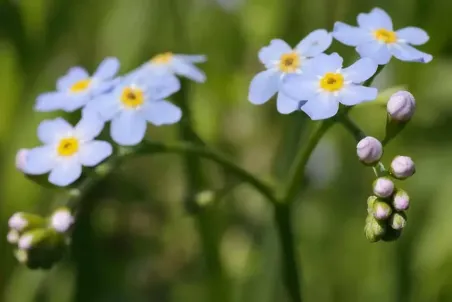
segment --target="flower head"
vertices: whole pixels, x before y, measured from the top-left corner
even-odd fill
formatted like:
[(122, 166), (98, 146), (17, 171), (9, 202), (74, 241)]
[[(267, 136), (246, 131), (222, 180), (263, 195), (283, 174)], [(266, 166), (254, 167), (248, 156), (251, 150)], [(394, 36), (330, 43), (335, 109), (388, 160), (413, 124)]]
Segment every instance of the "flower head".
[(325, 119), (334, 116), (337, 112), (339, 107), (339, 103), (349, 106), (356, 105), (363, 102), (374, 100), (377, 96), (377, 88), (367, 87), (358, 84), (370, 78), (376, 72), (377, 66), (371, 59), (365, 58), (359, 60), (347, 68), (342, 68), (343, 59), (336, 53), (330, 55), (321, 54), (314, 58), (309, 65), (305, 69), (302, 75), (288, 78), (283, 85), (283, 90), (287, 95), (296, 100), (308, 100), (301, 108), (311, 119), (316, 120)]
[(48, 179), (50, 183), (59, 186), (66, 186), (77, 180), (82, 175), (82, 166), (93, 167), (100, 163), (112, 154), (112, 147), (108, 142), (95, 140), (93, 139), (99, 135), (103, 128), (104, 124), (98, 117), (89, 114), (85, 114), (81, 121), (74, 127), (61, 118), (43, 121), (38, 128), (38, 137), (44, 145), (30, 150), (29, 151), (26, 164), (23, 171), (28, 174), (35, 175), (45, 174), (50, 172)]
[(415, 27), (407, 27), (395, 31), (390, 16), (383, 10), (379, 8), (375, 8), (369, 13), (362, 13), (358, 15), (357, 19), (359, 27), (354, 27), (341, 22), (336, 22), (334, 27), (333, 34), (334, 38), (347, 45), (356, 47), (357, 52), (363, 57), (368, 57), (373, 59), (380, 65), (387, 64), (393, 56), (402, 61), (410, 61), (428, 63), (433, 59), (431, 55), (420, 51), (410, 45), (421, 45), (425, 43), (429, 40), (428, 34), (422, 29)]
[(251, 103), (258, 105), (262, 104), (266, 102), (278, 92), (277, 103), (277, 111), (283, 114), (288, 114), (297, 110), (300, 106), (300, 102), (291, 98), (285, 94), (280, 92), (281, 85), (287, 76), (297, 74), (301, 74), (309, 59), (319, 55), (329, 47), (332, 41), (332, 36), (325, 30), (319, 29), (312, 32), (307, 36), (293, 49), (285, 42), (279, 39), (272, 40), (270, 44), (261, 49), (259, 53), (259, 58), (268, 70), (259, 73), (253, 79), (250, 85), (249, 94), (249, 99)]
[(111, 121), (110, 131), (112, 139), (117, 143), (124, 146), (131, 146), (140, 143), (144, 138), (148, 122), (158, 126), (169, 124), (173, 124), (179, 121), (182, 115), (180, 108), (165, 100), (165, 99), (180, 89), (180, 82), (174, 75), (166, 74), (146, 78), (130, 76), (110, 93), (101, 96), (85, 108), (85, 113), (94, 113), (101, 117), (104, 121)]
[(62, 110), (68, 112), (72, 112), (82, 107), (95, 97), (109, 90), (115, 85), (116, 81), (113, 79), (119, 68), (119, 61), (115, 58), (106, 58), (99, 66), (94, 74), (91, 77), (86, 70), (80, 67), (73, 67), (62, 77), (57, 82), (57, 90), (54, 92), (50, 92), (42, 94), (38, 97), (35, 107), (36, 110), (46, 112), (58, 110)]

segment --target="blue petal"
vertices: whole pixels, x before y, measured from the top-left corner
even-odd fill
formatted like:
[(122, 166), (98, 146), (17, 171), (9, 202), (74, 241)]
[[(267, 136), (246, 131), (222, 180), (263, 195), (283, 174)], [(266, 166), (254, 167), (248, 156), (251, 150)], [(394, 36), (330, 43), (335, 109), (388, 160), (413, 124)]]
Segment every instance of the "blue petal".
[(66, 95), (66, 99), (62, 102), (61, 107), (62, 110), (66, 112), (73, 112), (81, 108), (86, 105), (91, 98), (90, 94), (90, 90), (88, 89), (87, 91), (76, 94), (70, 95), (72, 94)]
[(293, 99), (297, 101), (303, 100), (307, 100), (315, 95), (319, 87), (318, 82), (319, 84), (318, 78), (315, 76), (302, 75), (298, 76), (287, 77), (284, 81), (282, 87), (282, 91), (288, 96)]
[(111, 93), (99, 96), (91, 101), (85, 106), (83, 110), (83, 114), (93, 114), (99, 116), (104, 122), (111, 120), (120, 110), (121, 106), (119, 96), (114, 93)]
[(93, 97), (95, 97), (102, 94), (111, 92), (117, 86), (118, 86), (121, 81), (121, 79), (119, 78), (115, 78), (117, 79), (103, 81), (99, 83), (92, 88), (91, 95)]
[(378, 66), (375, 61), (369, 58), (362, 58), (347, 68), (343, 69), (343, 73), (346, 79), (351, 81), (354, 83), (360, 83), (365, 81), (375, 74), (376, 70), (377, 70)]
[(164, 100), (158, 101), (152, 101), (147, 103), (143, 109), (143, 113), (146, 120), (157, 126), (168, 124), (172, 124), (176, 123), (180, 120), (182, 116), (182, 112), (180, 108), (169, 102)]
[(358, 15), (358, 23), (360, 27), (371, 30), (374, 30), (382, 28), (393, 31), (393, 28), (392, 21), (389, 15), (383, 10), (379, 8), (374, 8), (370, 13), (366, 14), (367, 13), (362, 13)]
[(110, 79), (114, 77), (118, 71), (120, 66), (120, 63), (118, 59), (113, 57), (108, 57), (103, 60), (97, 69), (93, 76), (93, 78), (97, 78), (102, 80), (106, 80)]
[(309, 99), (307, 103), (301, 107), (301, 110), (305, 112), (312, 120), (320, 120), (329, 118), (335, 115), (338, 111), (339, 107), (339, 103), (333, 95), (329, 93), (320, 93), (312, 99)]
[(359, 45), (356, 49), (358, 53), (359, 53), (361, 57), (365, 57), (373, 59), (377, 64), (382, 65), (386, 64), (390, 61), (391, 57), (391, 54), (386, 44), (380, 43), (376, 41), (372, 41), (367, 43)]
[(277, 92), (279, 88), (280, 78), (281, 76), (279, 72), (271, 70), (267, 70), (262, 72), (261, 72), (256, 75), (251, 82), (249, 90), (249, 94), (248, 98), (251, 103), (258, 105), (262, 104), (266, 102)]
[(73, 131), (72, 125), (62, 118), (58, 118), (51, 120), (45, 120), (40, 123), (37, 130), (38, 137), (42, 143), (47, 144), (52, 144), (58, 141), (59, 138), (64, 135)]
[(421, 45), (425, 43), (429, 40), (429, 37), (427, 33), (423, 30), (419, 28), (415, 27), (404, 27), (406, 28), (401, 29), (396, 32), (398, 38), (403, 40), (410, 44), (417, 45)]
[(49, 112), (62, 109), (63, 104), (67, 101), (68, 97), (64, 93), (58, 92), (47, 92), (49, 93), (44, 93), (38, 96), (34, 109), (39, 112)]
[(352, 106), (366, 101), (370, 101), (375, 100), (378, 94), (378, 90), (376, 88), (357, 85), (351, 85), (344, 88), (340, 93), (340, 102), (345, 105)]
[(26, 174), (35, 175), (39, 175), (47, 173), (53, 168), (56, 163), (55, 150), (53, 146), (42, 146), (29, 150), (27, 155), (27, 159), (24, 165), (23, 170)]
[(258, 55), (261, 62), (268, 68), (272, 67), (274, 63), (274, 61), (280, 60), (281, 56), (286, 53), (289, 53), (293, 51), (291, 47), (284, 41), (280, 39), (275, 39), (271, 41), (269, 45), (264, 47), (260, 50)]
[(433, 59), (432, 55), (422, 52), (407, 44), (401, 43), (398, 44), (390, 48), (391, 53), (397, 58), (400, 60), (413, 62), (428, 63)]
[(328, 72), (336, 72), (337, 70), (342, 68), (343, 58), (336, 53), (333, 53), (329, 55), (321, 54), (315, 57), (312, 62), (310, 62), (309, 66), (309, 70), (306, 70), (306, 74), (309, 74), (317, 76), (322, 76)]
[(160, 76), (151, 78), (149, 82), (150, 82), (148, 89), (148, 93), (147, 93), (152, 100), (160, 100), (168, 97), (180, 90), (181, 86), (179, 79), (175, 76), (171, 74), (165, 74)]
[(50, 174), (48, 179), (50, 183), (62, 187), (66, 186), (74, 182), (81, 176), (82, 172), (82, 168), (81, 164), (76, 161), (75, 158), (65, 160), (61, 162), (53, 168)]
[(207, 57), (204, 55), (189, 55), (177, 54), (173, 56), (176, 57), (174, 58), (180, 59), (186, 62), (193, 63), (204, 63), (207, 61)]
[(291, 98), (283, 93), (284, 92), (279, 92), (277, 98), (277, 109), (279, 113), (284, 114), (289, 114), (299, 109), (299, 104), (300, 102), (296, 100)]
[(336, 22), (334, 26), (333, 37), (342, 43), (349, 46), (355, 46), (371, 41), (372, 37), (370, 33), (360, 28), (351, 26), (341, 22)]
[(120, 145), (125, 146), (131, 146), (139, 144), (143, 139), (145, 135), (146, 129), (146, 120), (138, 114), (138, 111), (132, 110), (127, 110), (122, 112), (112, 120), (110, 132), (113, 140)]
[(88, 114), (90, 113), (85, 113), (82, 118), (75, 127), (75, 135), (81, 140), (86, 142), (92, 140), (100, 134), (104, 127), (104, 121), (100, 119), (98, 115), (94, 113)]
[(319, 29), (312, 32), (305, 37), (295, 48), (300, 52), (302, 56), (307, 57), (313, 57), (323, 52), (331, 45), (332, 41), (332, 37), (330, 33), (323, 29)]
[(99, 141), (95, 140), (97, 141), (92, 141), (83, 145), (79, 152), (79, 159), (81, 164), (88, 167), (93, 167), (97, 165), (103, 161), (111, 155), (113, 151), (113, 149), (110, 143), (103, 141)]
[(204, 72), (199, 69), (199, 68), (188, 62), (185, 62), (176, 58), (173, 58), (172, 67), (175, 73), (197, 82), (200, 83), (204, 83), (206, 80), (206, 76)]
[(62, 77), (58, 79), (57, 84), (57, 89), (60, 91), (65, 91), (69, 89), (72, 85), (78, 81), (89, 78), (89, 74), (86, 71), (86, 70), (81, 67), (72, 67), (74, 68), (69, 69), (67, 73)]

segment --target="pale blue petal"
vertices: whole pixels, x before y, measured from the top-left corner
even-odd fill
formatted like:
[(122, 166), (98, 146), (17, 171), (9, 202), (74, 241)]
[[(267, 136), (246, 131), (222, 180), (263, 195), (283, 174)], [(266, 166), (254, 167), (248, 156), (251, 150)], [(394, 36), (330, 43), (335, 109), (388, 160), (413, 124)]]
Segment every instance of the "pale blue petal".
[(378, 90), (376, 88), (357, 85), (350, 85), (350, 86), (343, 88), (340, 93), (340, 102), (345, 105), (351, 106), (356, 105), (363, 102), (375, 100), (378, 94)]
[(398, 59), (403, 61), (407, 61), (424, 63), (428, 63), (433, 59), (432, 55), (422, 52), (409, 45), (402, 43), (400, 43), (390, 48), (391, 53)]
[(281, 56), (286, 53), (289, 53), (293, 51), (291, 47), (284, 41), (280, 39), (275, 39), (271, 41), (269, 45), (264, 47), (260, 50), (258, 55), (260, 60), (263, 64), (269, 68), (274, 65), (273, 64), (275, 60), (276, 61), (280, 60)]
[(120, 84), (121, 80), (120, 78), (115, 78), (117, 79), (103, 81), (94, 86), (91, 91), (91, 96), (94, 97), (95, 97), (102, 94), (111, 92), (116, 86)]
[(363, 13), (359, 14), (357, 19), (359, 26), (365, 29), (372, 30), (383, 28), (392, 31), (393, 29), (392, 21), (389, 15), (383, 10), (379, 8), (374, 8), (369, 14)]
[(68, 101), (68, 98), (66, 94), (61, 92), (47, 92), (49, 93), (44, 93), (38, 96), (34, 109), (39, 112), (49, 112), (62, 109), (64, 103)]
[(97, 165), (103, 161), (111, 155), (113, 151), (112, 145), (105, 141), (99, 141), (95, 140), (85, 144), (80, 148), (79, 155), (79, 160), (82, 165), (89, 167), (93, 167)]
[(340, 22), (336, 22), (334, 26), (333, 35), (334, 38), (344, 44), (350, 46), (356, 46), (368, 42), (372, 40), (372, 36), (370, 32), (364, 30), (358, 27), (354, 27), (344, 23)]
[(75, 127), (75, 135), (81, 140), (86, 142), (92, 140), (100, 134), (104, 127), (104, 121), (96, 114), (94, 112), (90, 113), (85, 113), (82, 118)]
[(199, 68), (188, 62), (185, 62), (176, 58), (173, 59), (172, 67), (175, 73), (197, 82), (200, 83), (204, 83), (206, 80), (206, 76), (204, 72), (199, 69)]
[(146, 129), (146, 120), (139, 115), (138, 111), (132, 110), (127, 110), (122, 112), (112, 120), (110, 128), (111, 136), (114, 141), (120, 145), (125, 146), (131, 146), (139, 144), (143, 139), (145, 135)]
[(305, 112), (312, 120), (320, 120), (329, 118), (335, 115), (338, 111), (339, 107), (339, 103), (333, 95), (329, 93), (320, 93), (312, 99), (309, 99), (307, 103), (301, 107), (301, 110)]
[(278, 91), (281, 75), (279, 72), (272, 70), (267, 70), (257, 74), (252, 80), (250, 85), (248, 98), (251, 103), (258, 105), (262, 104), (266, 102)]
[(104, 122), (111, 120), (114, 116), (118, 114), (120, 110), (120, 101), (117, 95), (113, 93), (109, 93), (98, 97), (88, 103), (83, 110), (84, 114), (87, 113), (94, 113), (100, 117)]
[(323, 54), (316, 56), (310, 64), (313, 70), (307, 71), (307, 74), (313, 72), (313, 75), (322, 76), (326, 73), (329, 72), (336, 72), (337, 70), (342, 68), (343, 58), (336, 53), (333, 53), (329, 55)]
[(277, 98), (277, 109), (279, 113), (284, 114), (289, 114), (293, 112), (298, 110), (300, 106), (300, 101), (291, 98), (282, 92), (279, 92)]
[(72, 85), (78, 81), (89, 78), (89, 75), (85, 69), (81, 67), (73, 67), (68, 70), (68, 72), (64, 76), (58, 79), (57, 84), (57, 89), (60, 91), (65, 91), (69, 89)]
[(57, 142), (61, 136), (62, 136), (73, 131), (72, 125), (62, 118), (58, 118), (51, 120), (45, 120), (40, 123), (37, 130), (38, 137), (41, 142), (45, 144), (51, 144)]
[(390, 61), (391, 57), (391, 54), (386, 44), (380, 43), (376, 41), (372, 41), (358, 46), (356, 49), (360, 56), (364, 58), (365, 57), (373, 59), (377, 64), (382, 65), (386, 64)]
[(53, 168), (56, 162), (55, 151), (53, 146), (42, 146), (29, 150), (27, 155), (27, 159), (24, 164), (23, 170), (26, 174), (35, 175), (39, 175), (47, 173)]
[(61, 105), (61, 109), (66, 112), (73, 112), (79, 109), (88, 103), (88, 102), (91, 98), (89, 91), (88, 89), (87, 91), (72, 95), (67, 95), (65, 100), (63, 101)]
[(319, 87), (319, 80), (315, 77), (311, 77), (303, 75), (301, 76), (295, 76), (287, 78), (282, 85), (282, 91), (289, 97), (293, 99), (298, 101), (303, 100), (307, 100), (315, 95)]
[(178, 122), (182, 116), (182, 112), (180, 108), (173, 104), (169, 102), (164, 100), (158, 101), (152, 101), (147, 103), (143, 109), (143, 115), (147, 121), (157, 126), (173, 124)]
[(296, 47), (296, 48), (302, 56), (307, 57), (313, 57), (325, 51), (331, 45), (332, 41), (332, 35), (323, 29), (319, 29), (312, 32), (305, 37)]
[(354, 83), (360, 83), (365, 81), (374, 75), (378, 67), (374, 60), (367, 58), (362, 58), (357, 61), (352, 65), (342, 71), (347, 81), (351, 81)]
[(401, 39), (405, 41), (410, 44), (417, 45), (421, 45), (425, 43), (429, 40), (429, 37), (427, 33), (423, 30), (419, 28), (415, 27), (406, 27), (402, 29), (401, 29), (396, 32), (398, 39)]
[(161, 75), (157, 77), (150, 78), (149, 81), (150, 83), (148, 89), (148, 94), (151, 100), (160, 100), (166, 98), (179, 91), (181, 87), (180, 80), (175, 76), (171, 74), (164, 74), (166, 75)]
[(73, 158), (59, 162), (52, 170), (48, 177), (49, 182), (57, 186), (63, 187), (71, 184), (77, 180), (81, 176), (82, 172), (82, 166), (78, 161)]
[(93, 76), (93, 78), (101, 79), (102, 80), (106, 80), (110, 79), (114, 77), (118, 71), (120, 67), (120, 63), (118, 59), (114, 57), (106, 57), (100, 64)]
[(178, 59), (180, 59), (186, 62), (193, 63), (205, 63), (207, 60), (207, 56), (205, 55), (191, 55), (175, 54), (174, 57)]

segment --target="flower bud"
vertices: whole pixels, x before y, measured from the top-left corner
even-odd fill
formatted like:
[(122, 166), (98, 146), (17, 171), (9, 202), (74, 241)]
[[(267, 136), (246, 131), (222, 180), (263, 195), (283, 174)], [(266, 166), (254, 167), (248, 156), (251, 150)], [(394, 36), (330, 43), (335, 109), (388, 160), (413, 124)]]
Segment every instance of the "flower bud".
[(368, 214), (373, 214), (373, 207), (375, 203), (378, 199), (378, 197), (374, 196), (370, 196), (367, 200), (367, 208)]
[(38, 215), (28, 213), (18, 212), (11, 216), (11, 217), (8, 222), (8, 224), (9, 228), (21, 232), (34, 228), (41, 227), (45, 225), (45, 221), (44, 218)]
[(392, 95), (389, 100), (387, 104), (387, 111), (391, 118), (396, 121), (402, 122), (406, 122), (410, 120), (413, 115), (415, 111), (415, 100), (412, 94), (406, 91), (399, 91)]
[(196, 204), (200, 207), (204, 207), (208, 206), (214, 202), (215, 198), (215, 193), (214, 191), (206, 190), (204, 191), (202, 191), (197, 194), (196, 193), (195, 200)]
[(411, 158), (406, 156), (396, 156), (391, 163), (391, 166), (390, 171), (392, 175), (398, 179), (405, 179), (411, 176), (415, 173), (415, 165)]
[(68, 208), (63, 208), (54, 212), (50, 219), (50, 223), (52, 228), (56, 231), (60, 233), (65, 233), (70, 228), (74, 221), (74, 218)]
[(406, 226), (407, 220), (406, 214), (402, 212), (397, 212), (399, 213), (395, 213), (390, 217), (389, 222), (390, 227), (395, 230), (400, 230), (404, 228)]
[(16, 162), (16, 168), (21, 171), (23, 171), (25, 167), (28, 154), (29, 150), (27, 149), (21, 149), (17, 152), (15, 160)]
[(390, 205), (385, 202), (381, 201), (376, 201), (373, 206), (373, 211), (372, 213), (374, 218), (380, 220), (385, 220), (389, 218), (392, 212), (392, 209)]
[(358, 142), (357, 147), (357, 153), (359, 160), (365, 164), (370, 165), (377, 163), (381, 159), (383, 152), (383, 147), (380, 141), (373, 137), (367, 136)]
[(379, 241), (381, 237), (385, 234), (386, 230), (386, 224), (385, 222), (376, 220), (372, 215), (368, 215), (366, 219), (366, 223), (364, 231), (365, 233), (366, 238), (371, 242), (375, 242)]
[(404, 211), (408, 209), (409, 207), (410, 199), (408, 194), (404, 190), (398, 189), (394, 195), (392, 203), (394, 208), (398, 211)]
[(30, 250), (31, 248), (40, 246), (45, 245), (51, 245), (54, 238), (53, 238), (55, 234), (52, 230), (44, 228), (39, 228), (41, 229), (36, 229), (25, 233), (19, 238), (18, 245), (19, 249), (24, 250)]
[(18, 242), (20, 235), (18, 231), (13, 229), (14, 230), (10, 230), (7, 235), (7, 241), (12, 244), (14, 244), (18, 243)]
[(393, 193), (394, 189), (394, 184), (389, 178), (385, 177), (380, 177), (374, 181), (373, 187), (373, 191), (375, 195), (379, 197), (384, 198), (390, 197)]

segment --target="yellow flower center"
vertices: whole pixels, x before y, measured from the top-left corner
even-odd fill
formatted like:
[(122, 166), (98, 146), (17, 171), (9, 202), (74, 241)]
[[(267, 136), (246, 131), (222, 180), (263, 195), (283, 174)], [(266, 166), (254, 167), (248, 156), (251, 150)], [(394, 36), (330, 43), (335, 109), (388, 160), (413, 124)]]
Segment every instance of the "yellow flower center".
[(70, 87), (70, 91), (74, 93), (77, 93), (85, 91), (89, 86), (91, 82), (91, 81), (89, 78), (87, 79), (80, 80), (75, 83)]
[(279, 67), (282, 72), (287, 73), (293, 73), (299, 68), (301, 64), (299, 55), (295, 52), (284, 54), (280, 57), (280, 62)]
[(125, 89), (124, 87), (121, 97), (121, 101), (126, 107), (135, 108), (143, 104), (144, 102), (144, 95), (143, 90), (142, 90), (138, 88), (126, 87)]
[(172, 60), (173, 56), (174, 55), (170, 52), (164, 52), (166, 53), (159, 54), (155, 56), (151, 59), (151, 63), (156, 64), (167, 64)]
[(344, 77), (339, 73), (326, 73), (320, 81), (320, 85), (322, 89), (332, 92), (339, 90), (343, 87), (344, 83)]
[(375, 30), (373, 33), (376, 39), (387, 44), (395, 43), (397, 40), (397, 36), (395, 32), (382, 28), (381, 29)]
[(69, 137), (71, 138), (67, 138), (61, 139), (57, 148), (58, 155), (63, 156), (70, 156), (76, 153), (79, 149), (79, 141), (75, 138), (73, 137)]

